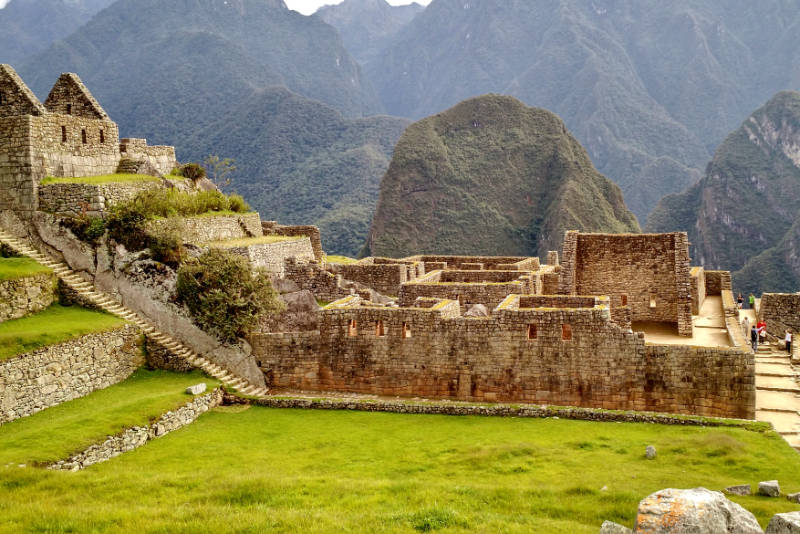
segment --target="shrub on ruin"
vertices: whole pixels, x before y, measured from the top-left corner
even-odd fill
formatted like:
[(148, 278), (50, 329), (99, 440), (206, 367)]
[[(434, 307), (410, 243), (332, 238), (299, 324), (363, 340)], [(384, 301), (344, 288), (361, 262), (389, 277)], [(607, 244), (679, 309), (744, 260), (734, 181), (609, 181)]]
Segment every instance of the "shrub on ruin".
[(185, 229), (183, 222), (180, 218), (171, 217), (167, 219), (160, 224), (154, 227), (148, 234), (148, 246), (153, 259), (176, 268), (181, 262), (185, 253), (182, 236)]
[(122, 244), (129, 250), (136, 251), (146, 248), (148, 239), (146, 231), (146, 226), (147, 217), (143, 212), (139, 206), (134, 203), (130, 202), (118, 204), (112, 207), (106, 221), (106, 226), (109, 232), (109, 237)]
[(186, 178), (188, 178), (196, 182), (206, 177), (207, 173), (205, 168), (201, 165), (196, 163), (188, 163), (180, 166), (180, 175)]
[(249, 205), (241, 195), (236, 194), (232, 194), (228, 197), (229, 199), (229, 210), (238, 213), (246, 213), (252, 210)]
[(106, 232), (106, 224), (104, 219), (100, 217), (91, 217), (83, 214), (77, 217), (69, 217), (61, 219), (61, 225), (67, 228), (79, 239), (94, 246)]
[(253, 272), (248, 261), (244, 258), (222, 249), (211, 249), (197, 257), (185, 261), (178, 270), (176, 292), (178, 301), (186, 306), (198, 326), (225, 342), (233, 343), (240, 337), (245, 336), (257, 323), (260, 317), (281, 311), (283, 304), (265, 272), (261, 270)]

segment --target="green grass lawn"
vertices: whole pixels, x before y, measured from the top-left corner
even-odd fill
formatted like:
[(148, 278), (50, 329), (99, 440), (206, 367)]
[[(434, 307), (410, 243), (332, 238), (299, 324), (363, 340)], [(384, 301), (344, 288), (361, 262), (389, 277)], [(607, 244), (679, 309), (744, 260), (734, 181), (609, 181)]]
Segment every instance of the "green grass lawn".
[(160, 178), (154, 176), (133, 174), (120, 173), (116, 174), (82, 177), (56, 177), (48, 176), (41, 181), (41, 185), (59, 184), (70, 183), (79, 184), (100, 185), (112, 183), (131, 183), (154, 182), (161, 182)]
[(23, 256), (11, 257), (6, 257), (0, 256), (0, 281), (27, 277), (52, 272), (50, 268), (40, 264), (31, 258)]
[(110, 330), (124, 325), (126, 321), (107, 313), (90, 310), (76, 306), (67, 307), (55, 304), (41, 312), (21, 318), (0, 323), (0, 361), (41, 347), (59, 343), (91, 333)]
[(326, 255), (324, 260), (328, 263), (337, 264), (351, 264), (355, 263), (359, 260), (345, 256), (339, 255)]
[(53, 462), (65, 458), (129, 427), (147, 425), (165, 412), (177, 408), (190, 400), (192, 396), (184, 392), (187, 387), (205, 381), (210, 389), (218, 386), (218, 381), (207, 377), (198, 371), (186, 374), (140, 369), (125, 381), (111, 387), (0, 426), (0, 472), (7, 465), (33, 465)]
[[(720, 489), (728, 485), (778, 478), (784, 492), (800, 491), (800, 456), (773, 432), (759, 433), (737, 428), (707, 428), (544, 419), (459, 417), (352, 412), (285, 410), (254, 407), (243, 411), (239, 407), (214, 409), (192, 425), (113, 460), (75, 474), (0, 465), (0, 532), (168, 532), (172, 533), (375, 532), (596, 533), (605, 518), (632, 526), (640, 498), (666, 487)], [(756, 514), (763, 526), (774, 513), (800, 509), (786, 500), (751, 496), (734, 499)], [(0, 452), (30, 423), (26, 419), (0, 429)], [(57, 441), (61, 434), (42, 423), (36, 439)], [(644, 459), (644, 448), (651, 443), (659, 450), (656, 460)], [(17, 454), (3, 453), (7, 459), (23, 457), (24, 445), (16, 444)]]

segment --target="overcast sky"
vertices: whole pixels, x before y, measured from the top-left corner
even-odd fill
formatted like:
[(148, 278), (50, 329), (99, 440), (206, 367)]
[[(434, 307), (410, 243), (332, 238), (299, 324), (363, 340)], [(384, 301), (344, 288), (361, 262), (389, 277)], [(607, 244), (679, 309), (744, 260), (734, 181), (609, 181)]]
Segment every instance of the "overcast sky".
[[(343, 0), (285, 0), (285, 1), (289, 8), (307, 15), (313, 13), (322, 5), (337, 4)], [(388, 3), (394, 5), (399, 5), (410, 4), (414, 0), (388, 0)], [(422, 5), (427, 5), (431, 0), (415, 0)], [(3, 8), (7, 4), (9, 0), (0, 0), (0, 8)]]
[[(314, 13), (317, 9), (323, 5), (328, 5), (341, 3), (342, 0), (285, 0), (285, 2), (289, 8), (307, 15)], [(411, 4), (414, 0), (388, 0), (388, 4), (397, 5)], [(418, 3), (422, 5), (427, 5), (432, 0), (415, 0)], [(0, 0), (1, 3), (5, 0)]]

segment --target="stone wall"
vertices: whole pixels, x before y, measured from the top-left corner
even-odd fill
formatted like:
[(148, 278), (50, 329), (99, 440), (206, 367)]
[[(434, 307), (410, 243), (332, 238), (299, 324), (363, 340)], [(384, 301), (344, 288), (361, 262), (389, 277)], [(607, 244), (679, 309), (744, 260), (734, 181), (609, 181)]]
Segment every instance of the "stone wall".
[(586, 234), (570, 231), (565, 237), (559, 292), (563, 294), (608, 295), (612, 297), (612, 304), (630, 305), (633, 321), (650, 321), (676, 324), (680, 335), (692, 336), (692, 301), (689, 271), (688, 239), (685, 232), (661, 234)]
[(386, 295), (395, 296), (399, 295), (402, 284), (417, 277), (413, 265), (403, 264), (368, 264), (356, 263), (354, 264), (327, 264), (326, 269), (335, 274), (339, 274), (345, 279), (360, 283)]
[(142, 191), (161, 188), (165, 186), (159, 181), (141, 181), (103, 184), (99, 185), (75, 183), (59, 183), (40, 185), (38, 189), (39, 195), (39, 210), (45, 211), (59, 215), (73, 217), (85, 214), (91, 216), (102, 216), (113, 205), (131, 200)]
[(250, 344), (271, 388), (442, 398), (483, 402), (512, 401), (616, 409), (655, 411), (713, 416), (753, 418), (754, 412), (754, 366), (752, 354), (732, 349), (645, 346), (643, 335), (626, 331), (612, 322), (608, 306), (599, 305), (589, 308), (517, 309), (500, 307), (488, 318), (447, 317), (437, 311), (438, 305), (427, 308), (389, 308), (333, 305), (322, 311), (319, 334), (313, 333), (253, 336)]
[(90, 334), (71, 341), (45, 347), (0, 362), (0, 423), (11, 421), (107, 387), (125, 379), (144, 363), (144, 358), (140, 345), (140, 330), (132, 325), (106, 332)]
[(705, 272), (703, 267), (696, 266), (692, 268), (690, 272), (691, 291), (692, 299), (692, 314), (698, 315), (706, 297), (705, 276)]
[(23, 317), (27, 315), (41, 311), (50, 306), (56, 298), (56, 289), (57, 285), (55, 274), (44, 274), (6, 280), (0, 280), (0, 323), (9, 320)]
[(158, 438), (192, 423), (201, 415), (221, 403), (223, 396), (222, 390), (218, 388), (212, 392), (194, 399), (174, 411), (170, 411), (161, 416), (157, 421), (146, 427), (132, 427), (115, 436), (110, 436), (102, 443), (93, 445), (68, 459), (51, 464), (48, 468), (55, 470), (77, 471), (98, 463), (106, 461), (144, 445), (149, 441)]
[(314, 254), (309, 237), (301, 237), (296, 239), (271, 243), (257, 244), (240, 247), (224, 247), (230, 252), (247, 258), (253, 267), (263, 268), (281, 278), (285, 276), (284, 266), (286, 258), (294, 258), (300, 262), (314, 261)]
[(297, 284), (300, 289), (311, 291), (317, 299), (329, 302), (335, 301), (339, 299), (356, 293), (358, 288), (355, 284), (345, 281), (342, 276), (331, 273), (324, 269), (316, 262), (299, 262), (292, 258), (287, 258), (284, 264), (284, 276)]
[(512, 256), (508, 257), (496, 256), (463, 256), (441, 255), (418, 255), (404, 258), (405, 261), (422, 262), (425, 266), (425, 272), (442, 269), (465, 270), (462, 265), (467, 264), (471, 269), (498, 270), (511, 270), (534, 271), (539, 269), (539, 257), (521, 257)]
[(785, 330), (790, 329), (800, 341), (800, 328), (800, 293), (787, 294), (775, 293), (764, 293), (761, 298), (759, 315), (766, 323), (768, 333), (782, 339), (784, 338)]
[[(183, 239), (185, 243), (200, 244), (210, 242), (261, 236), (260, 216), (256, 213), (239, 215), (204, 216), (183, 218)], [(152, 229), (160, 225), (167, 224), (165, 220), (148, 221), (148, 226)]]
[(730, 272), (726, 271), (704, 270), (706, 296), (717, 296), (721, 295), (722, 291), (732, 289)]
[(162, 175), (167, 175), (178, 165), (174, 147), (170, 146), (148, 146), (145, 139), (135, 139), (125, 138), (120, 141), (120, 158), (129, 158), (136, 161), (144, 161)]
[(315, 260), (321, 264), (324, 258), (324, 253), (321, 242), (321, 235), (318, 227), (310, 225), (281, 225), (274, 221), (262, 221), (262, 227), (264, 235), (280, 235), (290, 237), (306, 236), (310, 239), (315, 258)]
[(398, 302), (401, 306), (408, 307), (413, 305), (418, 297), (451, 299), (459, 301), (465, 307), (471, 304), (482, 304), (491, 309), (495, 308), (510, 294), (529, 294), (537, 292), (536, 281), (532, 279), (531, 275), (515, 271), (434, 271), (415, 281), (408, 282), (402, 285), (399, 294)]

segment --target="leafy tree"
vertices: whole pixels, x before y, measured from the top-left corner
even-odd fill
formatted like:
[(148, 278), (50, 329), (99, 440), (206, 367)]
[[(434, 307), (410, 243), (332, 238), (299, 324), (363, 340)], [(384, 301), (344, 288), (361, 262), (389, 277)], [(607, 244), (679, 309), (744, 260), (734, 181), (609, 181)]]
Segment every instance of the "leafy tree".
[(218, 155), (208, 155), (204, 161), (204, 165), (208, 175), (212, 182), (221, 190), (225, 187), (230, 185), (232, 181), (231, 175), (236, 169), (233, 159), (229, 158), (220, 159)]

